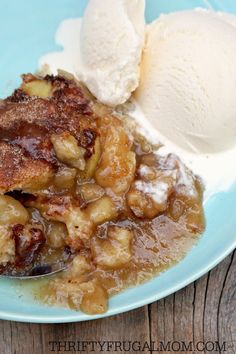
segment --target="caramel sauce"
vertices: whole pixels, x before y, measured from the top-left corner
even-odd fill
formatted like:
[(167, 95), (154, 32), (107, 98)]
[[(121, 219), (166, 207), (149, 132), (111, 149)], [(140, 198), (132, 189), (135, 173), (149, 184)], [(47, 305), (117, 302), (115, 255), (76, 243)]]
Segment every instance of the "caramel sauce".
[[(195, 222), (197, 232), (190, 232), (186, 220), (186, 216), (184, 213), (177, 223), (169, 216), (171, 212), (171, 205), (167, 212), (150, 221), (146, 220), (142, 221), (130, 218), (117, 221), (113, 223), (108, 223), (99, 227), (93, 238), (92, 242), (96, 243), (99, 238), (103, 239), (107, 233), (107, 227), (114, 224), (134, 231), (134, 238), (132, 242), (132, 258), (130, 262), (124, 266), (113, 270), (94, 265), (89, 252), (93, 270), (84, 276), (83, 280), (97, 279), (109, 296), (115, 295), (126, 288), (136, 286), (151, 279), (180, 261), (197, 241), (201, 233), (204, 229), (204, 217), (201, 207), (198, 212), (189, 213), (187, 217), (192, 217)], [(63, 306), (68, 306), (74, 309), (79, 309), (78, 305), (71, 301), (71, 295), (66, 294), (66, 289), (63, 297), (59, 288), (64, 284), (76, 282), (78, 280), (70, 269), (52, 279), (42, 286), (34, 288), (34, 294), (39, 301), (43, 301), (51, 305)], [(84, 311), (90, 314), (94, 314), (98, 312), (85, 308)], [(95, 292), (91, 299), (91, 303), (97, 301)]]
[[(77, 281), (90, 281), (95, 278), (110, 297), (129, 287), (135, 286), (149, 280), (179, 262), (196, 242), (203, 231), (205, 227), (205, 222), (202, 204), (202, 186), (199, 180), (195, 179), (194, 183), (197, 191), (197, 198), (191, 198), (174, 192), (168, 202), (168, 207), (163, 213), (152, 219), (140, 219), (134, 216), (129, 208), (124, 209), (124, 204), (121, 197), (120, 204), (122, 212), (116, 220), (106, 223), (98, 227), (91, 240), (92, 248), (85, 251), (91, 265), (91, 270), (80, 278), (75, 277), (73, 273), (73, 266), (60, 275), (58, 275), (40, 288), (35, 290), (36, 298), (45, 301), (51, 305), (68, 306), (74, 309), (81, 309), (81, 305), (76, 305), (72, 295), (69, 292), (61, 290), (61, 285), (71, 284), (75, 283), (75, 288), (77, 285)], [(115, 225), (130, 230), (134, 233), (134, 237), (132, 241), (132, 258), (128, 263), (115, 269), (111, 269), (97, 265), (94, 257), (93, 250), (99, 240), (106, 240), (109, 227)], [(138, 164), (140, 165), (144, 159), (156, 165), (156, 155), (139, 153), (137, 157)], [(82, 308), (82, 310), (90, 314), (98, 313), (91, 307)], [(90, 296), (90, 304), (97, 301), (96, 292)], [(136, 151), (142, 151), (141, 147), (137, 144)]]
[(13, 127), (7, 129), (0, 129), (0, 140), (5, 142), (13, 146), (17, 146), (21, 148), (24, 154), (32, 157), (37, 160), (43, 160), (52, 165), (57, 165), (58, 162), (51, 143), (50, 140), (50, 135), (48, 131), (45, 127), (38, 125), (34, 123), (24, 122), (20, 122)]

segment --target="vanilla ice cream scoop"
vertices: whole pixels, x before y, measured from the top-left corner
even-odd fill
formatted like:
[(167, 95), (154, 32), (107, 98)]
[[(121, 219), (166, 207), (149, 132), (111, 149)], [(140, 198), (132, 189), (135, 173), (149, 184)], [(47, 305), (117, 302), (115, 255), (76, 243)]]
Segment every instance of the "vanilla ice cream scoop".
[(236, 17), (225, 14), (218, 14), (201, 10), (195, 10), (163, 15), (157, 20), (148, 26), (146, 44), (144, 52), (141, 73), (141, 83), (136, 92), (136, 98), (146, 116), (159, 132), (178, 146), (192, 152), (203, 153), (213, 153), (229, 149), (236, 145)]
[(136, 89), (139, 83), (140, 73), (140, 63), (144, 41), (145, 27), (144, 11), (145, 5), (145, 0), (90, 0), (83, 19), (81, 31), (80, 45), (81, 55), (82, 69), (79, 74), (80, 78), (87, 86), (92, 93), (103, 103), (114, 106), (124, 103), (130, 96), (132, 92)]

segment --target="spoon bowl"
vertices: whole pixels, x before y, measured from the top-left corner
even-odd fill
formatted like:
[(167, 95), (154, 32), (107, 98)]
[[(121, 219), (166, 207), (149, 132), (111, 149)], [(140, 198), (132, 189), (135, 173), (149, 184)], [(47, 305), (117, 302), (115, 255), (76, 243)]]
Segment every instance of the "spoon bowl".
[(19, 267), (14, 266), (10, 267), (6, 267), (6, 268), (1, 270), (0, 278), (6, 278), (23, 280), (32, 279), (36, 279), (50, 276), (60, 272), (65, 271), (69, 267), (73, 260), (75, 254), (67, 251), (62, 253), (58, 259), (58, 261), (54, 259), (50, 261), (48, 260), (39, 259), (31, 264), (27, 266), (23, 267)]
[(0, 276), (0, 278), (7, 278), (23, 280), (32, 279), (36, 279), (50, 276), (63, 271), (67, 269), (70, 265), (69, 261), (66, 265), (62, 260), (62, 262), (58, 262), (53, 264), (45, 264), (33, 266), (31, 269), (25, 271), (19, 271), (15, 270), (3, 272)]

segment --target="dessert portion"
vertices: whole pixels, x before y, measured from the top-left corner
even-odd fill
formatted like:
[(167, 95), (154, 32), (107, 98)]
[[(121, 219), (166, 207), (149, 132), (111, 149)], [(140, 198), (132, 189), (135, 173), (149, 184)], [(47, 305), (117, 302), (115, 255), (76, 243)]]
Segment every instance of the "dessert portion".
[[(91, 314), (100, 314), (107, 310), (109, 297), (128, 287), (140, 284), (179, 261), (204, 231), (203, 190), (201, 180), (182, 161), (187, 161), (199, 175), (208, 181), (207, 188), (217, 189), (222, 181), (219, 166), (231, 176), (230, 184), (234, 179), (235, 150), (227, 151), (235, 146), (235, 126), (236, 102), (234, 96), (236, 85), (236, 16), (200, 10), (180, 12), (162, 16), (146, 27), (144, 19), (145, 0), (90, 0), (83, 19), (73, 19), (63, 22), (56, 41), (64, 46), (64, 51), (45, 56), (41, 63), (47, 64), (48, 75), (23, 75), (23, 83), (11, 96), (0, 102), (0, 270), (2, 274), (31, 273), (37, 266), (68, 262), (68, 268), (59, 275), (51, 277), (46, 285), (37, 290), (37, 297), (47, 303), (65, 306)], [(75, 76), (62, 72), (55, 74), (62, 66)], [(180, 153), (181, 159), (175, 155), (173, 151)], [(226, 179), (222, 173), (225, 190)]]
[(222, 14), (201, 10), (195, 10), (163, 15), (147, 27), (147, 36), (141, 68), (141, 80), (135, 96), (145, 115), (158, 132), (178, 146), (188, 151), (200, 154), (205, 153), (218, 153), (235, 147), (236, 128), (235, 124), (236, 112), (236, 102), (234, 93), (236, 88), (236, 17), (232, 15)]
[(69, 76), (62, 75), (41, 77), (28, 74), (23, 76), (23, 84), (12, 95), (0, 102), (0, 226), (1, 230), (0, 239), (1, 248), (0, 257), (1, 271), (4, 275), (9, 272), (30, 270), (35, 265), (56, 262), (70, 258), (74, 259), (68, 269), (60, 275), (50, 279), (48, 284), (38, 291), (41, 298), (51, 304), (59, 304), (84, 311), (90, 314), (104, 313), (107, 309), (109, 296), (129, 286), (136, 285), (167, 268), (182, 258), (204, 229), (204, 220), (202, 204), (202, 186), (200, 181), (174, 154), (160, 155), (150, 143), (137, 132), (127, 116), (100, 104), (82, 85)]

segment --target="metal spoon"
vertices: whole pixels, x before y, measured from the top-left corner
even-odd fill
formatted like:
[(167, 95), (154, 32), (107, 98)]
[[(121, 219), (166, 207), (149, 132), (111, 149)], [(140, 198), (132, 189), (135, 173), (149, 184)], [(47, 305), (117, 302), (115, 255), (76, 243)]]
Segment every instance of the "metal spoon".
[(24, 268), (26, 269), (12, 267), (2, 271), (1, 275), (0, 273), (0, 278), (6, 278), (24, 280), (41, 278), (50, 276), (63, 271), (67, 269), (71, 263), (75, 255), (72, 252), (65, 257), (65, 259), (51, 264), (39, 264), (33, 265), (30, 267)]
[(46, 277), (50, 276), (63, 271), (67, 269), (69, 265), (68, 263), (66, 266), (64, 262), (57, 262), (59, 263), (51, 264), (37, 265), (30, 269), (31, 270), (23, 271), (15, 271), (15, 270), (11, 272), (7, 271), (0, 274), (0, 278), (7, 278), (23, 280), (34, 279)]

